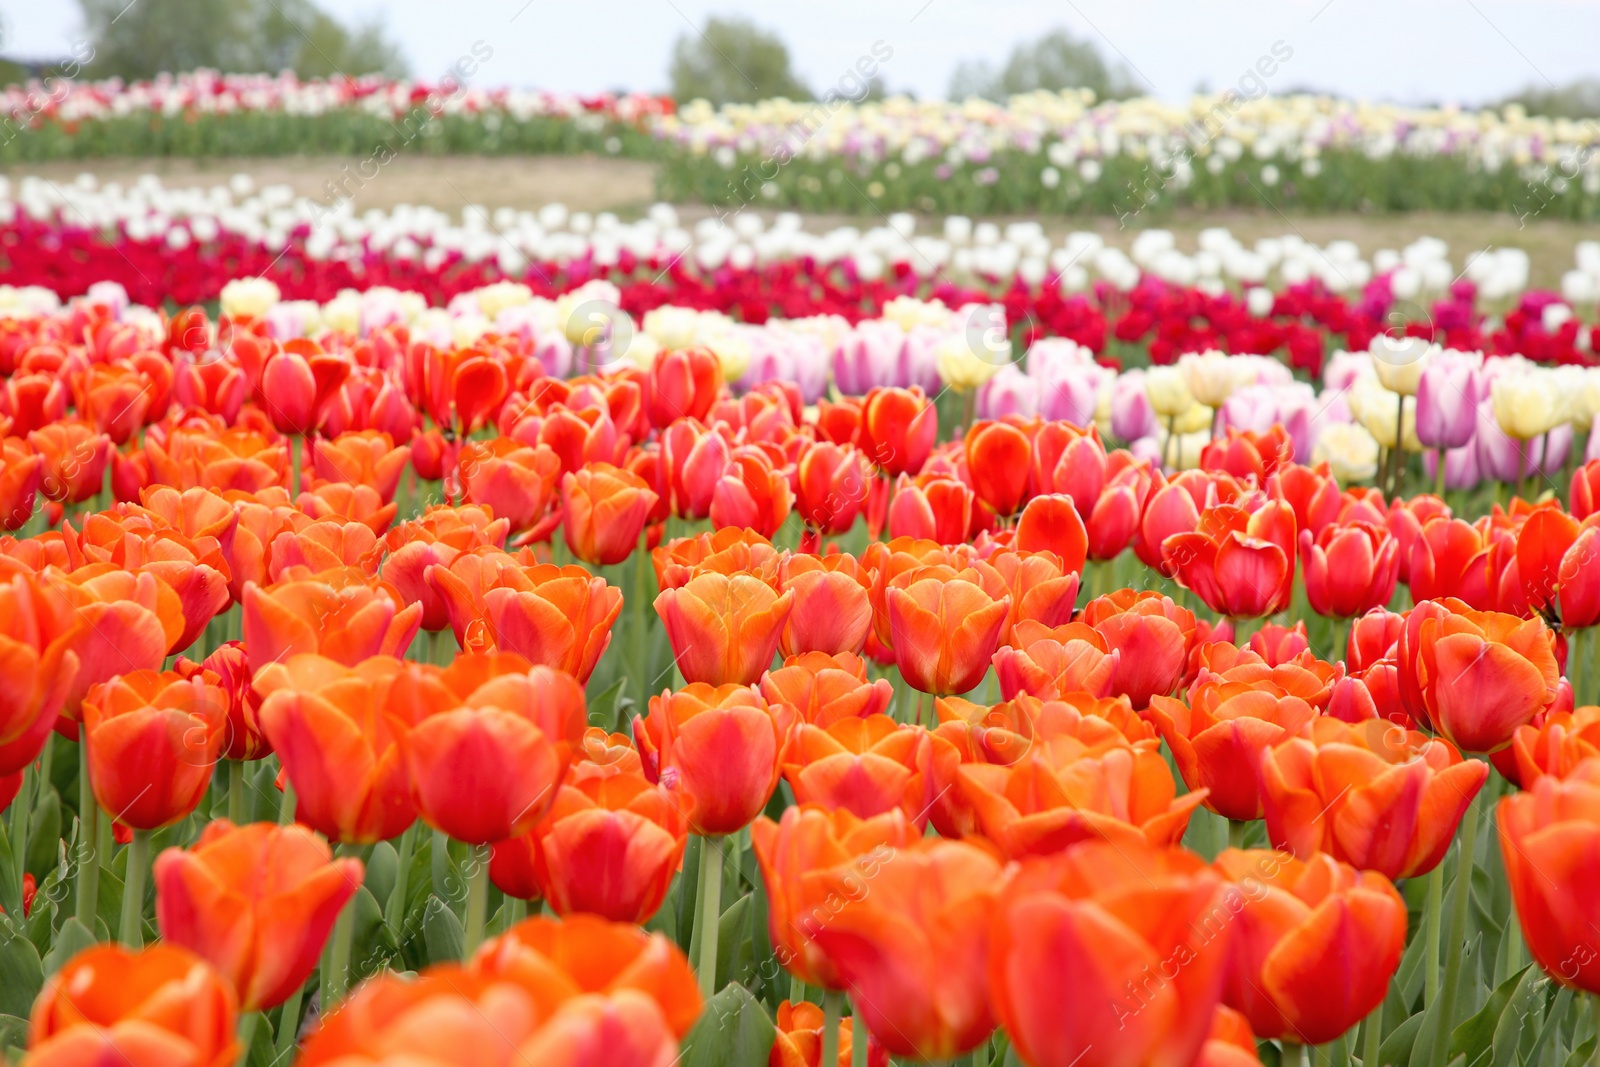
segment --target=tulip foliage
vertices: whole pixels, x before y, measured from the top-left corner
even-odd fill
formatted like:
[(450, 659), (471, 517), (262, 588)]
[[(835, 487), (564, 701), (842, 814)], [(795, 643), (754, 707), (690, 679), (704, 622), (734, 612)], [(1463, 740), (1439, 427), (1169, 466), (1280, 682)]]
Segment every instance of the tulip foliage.
[[(1330, 465), (1299, 463), (1291, 430), (1220, 428), (1190, 464), (1108, 444), (1096, 423), (1010, 413), (960, 424), (920, 386), (881, 386), (814, 404), (779, 379), (735, 391), (709, 348), (663, 348), (649, 366), (557, 377), (518, 336), (442, 348), (395, 329), (282, 343), (247, 316), (174, 315), (160, 347), (125, 352), (88, 304), (77, 328), (6, 348), (5, 447), (0, 475), (16, 533), (0, 541), (0, 920), (1, 1034), (33, 1064), (673, 1064), (849, 1065), (957, 1061), (1042, 1067), (1226, 1064), (1384, 1063), (1575, 1063), (1594, 1054), (1598, 1035), (1576, 997), (1600, 994), (1593, 873), (1600, 842), (1600, 595), (1592, 581), (1600, 462), (1577, 468), (1560, 491), (1496, 501), (1342, 484)], [(1182, 419), (1217, 367), (1193, 361), (1147, 383), (1151, 412)], [(74, 399), (49, 399), (45, 365), (74, 377)]]

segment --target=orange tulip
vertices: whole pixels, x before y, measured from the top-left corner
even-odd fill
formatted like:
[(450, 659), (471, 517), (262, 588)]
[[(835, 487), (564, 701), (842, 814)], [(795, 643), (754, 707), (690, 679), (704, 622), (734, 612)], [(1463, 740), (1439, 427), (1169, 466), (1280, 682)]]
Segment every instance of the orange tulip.
[(711, 572), (730, 576), (747, 572), (777, 587), (779, 570), (786, 560), (765, 536), (749, 529), (722, 529), (694, 537), (677, 538), (652, 550), (651, 560), (660, 589), (679, 588), (701, 572)]
[(1161, 544), (1163, 559), (1184, 586), (1197, 594), (1214, 612), (1234, 618), (1254, 618), (1277, 613), (1289, 604), (1294, 580), (1296, 536), (1294, 512), (1287, 504), (1270, 500), (1253, 512), (1240, 505), (1218, 505), (1200, 514), (1196, 531), (1171, 534)]
[(1081, 574), (1089, 548), (1089, 536), (1071, 497), (1057, 494), (1034, 497), (1024, 508), (1016, 526), (1015, 547), (1024, 552), (1051, 552), (1060, 559), (1062, 571), (1076, 575)]
[(796, 552), (783, 560), (779, 574), (779, 590), (793, 596), (793, 605), (780, 639), (780, 647), (786, 657), (815, 652), (830, 654), (860, 652), (872, 627), (873, 615), (869, 592), (873, 575), (850, 554), (838, 553), (822, 556)]
[(390, 434), (377, 430), (347, 431), (331, 439), (308, 439), (309, 464), (318, 481), (367, 485), (375, 489), (384, 503), (392, 501), (411, 454), (410, 445), (396, 446)]
[(1521, 932), (1532, 958), (1553, 978), (1565, 986), (1593, 993), (1600, 992), (1600, 956), (1593, 951), (1592, 924), (1600, 919), (1594, 880), (1586, 875), (1600, 846), (1600, 761), (1586, 760), (1564, 779), (1547, 774), (1529, 785), (1528, 791), (1500, 799), (1497, 816), (1503, 862)]
[[(467, 1062), (477, 1067), (515, 1067), (526, 1062), (522, 1051), (558, 1009), (559, 995), (536, 987), (472, 975), (455, 965), (435, 965), (411, 979), (386, 971), (361, 984), (339, 1005), (339, 1011), (321, 1016), (318, 1027), (306, 1040), (294, 1063), (301, 1067), (337, 1064), (341, 1067), (371, 1067), (398, 1062), (433, 1067)], [(656, 1011), (656, 1030), (665, 1030)]]
[(783, 704), (793, 708), (802, 721), (826, 729), (840, 720), (873, 716), (886, 711), (893, 696), (893, 686), (886, 678), (868, 682), (864, 660), (848, 652), (830, 656), (819, 651), (787, 658), (782, 667), (766, 673), (759, 682), (762, 695), (773, 705)]
[(648, 411), (651, 422), (658, 430), (679, 419), (705, 419), (723, 386), (722, 362), (709, 348), (698, 346), (657, 352), (648, 377)]
[(75, 649), (89, 624), (77, 616), (32, 573), (21, 569), (7, 575), (0, 585), (0, 774), (14, 774), (37, 759), (75, 685), (81, 662)]
[(1028, 619), (1017, 626), (1009, 644), (998, 649), (992, 658), (1003, 699), (1009, 700), (1023, 693), (1045, 699), (1058, 699), (1068, 693), (1083, 692), (1098, 697), (1110, 696), (1121, 653), (1109, 652), (1103, 639), (1095, 630), (1080, 622), (1067, 623), (1052, 628)]
[(1294, 443), (1281, 423), (1275, 423), (1267, 432), (1258, 432), (1227, 427), (1225, 437), (1213, 439), (1201, 449), (1200, 465), (1203, 469), (1224, 471), (1240, 479), (1253, 478), (1257, 484), (1264, 484), (1270, 476), (1294, 461)]
[(586, 723), (586, 704), (582, 688), (569, 674), (544, 666), (531, 666), (515, 654), (461, 654), (446, 668), (412, 669), (402, 683), (391, 689), (390, 707), (415, 724), (398, 738), (418, 815), (430, 826), (468, 844), (487, 844), (527, 833), (547, 812), (574, 753), (581, 744)]
[(759, 578), (744, 574), (730, 576), (702, 572), (677, 589), (665, 589), (654, 599), (655, 610), (662, 619), (682, 675), (688, 682), (747, 685), (756, 682), (771, 663), (793, 603), (792, 593), (780, 594)]
[(111, 563), (94, 563), (63, 574), (52, 568), (40, 574), (55, 611), (65, 604), (84, 625), (71, 627), (65, 647), (77, 656), (79, 667), (61, 710), (65, 719), (77, 721), (82, 697), (91, 686), (122, 673), (143, 669), (158, 670), (186, 627), (179, 596), (153, 573), (134, 574)]
[(568, 547), (576, 557), (592, 564), (609, 565), (623, 562), (638, 545), (640, 533), (659, 498), (637, 474), (603, 463), (594, 463), (563, 477), (561, 488), (564, 534)]
[(314, 484), (297, 498), (296, 505), (314, 519), (335, 519), (341, 523), (353, 521), (365, 524), (378, 536), (384, 535), (398, 513), (398, 505), (393, 502), (385, 503), (375, 489), (368, 485), (337, 482)]
[(1502, 613), (1473, 611), (1459, 600), (1443, 600), (1414, 608), (1402, 633), (1400, 651), (1402, 694), (1407, 695), (1408, 680), (1413, 678), (1420, 707), (1408, 699), (1408, 709), (1464, 751), (1493, 752), (1508, 745), (1515, 731), (1556, 700), (1561, 673), (1555, 657), (1554, 635), (1540, 618), (1526, 619)]
[(968, 540), (976, 498), (969, 487), (955, 478), (940, 473), (914, 479), (903, 473), (897, 480), (887, 516), (890, 538), (909, 537), (932, 540), (949, 545), (963, 544)]
[(611, 640), (611, 627), (622, 611), (622, 593), (578, 566), (532, 565), (528, 555), (512, 556), (495, 549), (485, 548), (459, 554), (448, 566), (429, 567), (426, 578), (444, 601), (459, 645), (465, 649), (513, 652), (532, 662), (564, 670), (585, 684)]
[(589, 913), (620, 922), (647, 923), (659, 910), (681, 865), (687, 836), (687, 818), (669, 793), (645, 780), (641, 773), (609, 773), (594, 763), (576, 764), (572, 781), (561, 787), (547, 816), (524, 837), (495, 843), (489, 872), (502, 891), (512, 892), (500, 876), (513, 864), (520, 866), (518, 852), (526, 856), (534, 885), (558, 914)]
[(267, 1010), (282, 1002), (303, 985), (316, 964), (338, 914), (360, 887), (365, 873), (360, 859), (333, 859), (328, 844), (304, 827), (259, 823), (238, 827), (224, 819), (209, 824), (189, 851), (173, 847), (159, 854), (154, 865), (157, 921), (164, 941), (187, 948), (212, 963), (232, 983), (244, 1011)]
[(799, 804), (815, 803), (830, 809), (845, 807), (864, 819), (898, 807), (919, 829), (925, 825), (938, 789), (928, 733), (919, 726), (901, 725), (883, 714), (862, 718), (842, 718), (826, 727), (798, 723), (787, 750), (783, 771)]
[(955, 777), (963, 799), (973, 808), (979, 831), (1011, 859), (1053, 853), (1083, 840), (1100, 838), (1161, 846), (1179, 843), (1193, 811), (1207, 795), (1203, 789), (1178, 797), (1174, 780), (1154, 740), (1127, 744), (1108, 722), (1092, 716), (1054, 718), (1050, 732), (1037, 735), (1025, 753), (1009, 764), (963, 763)]
[(808, 530), (824, 534), (846, 533), (853, 525), (868, 497), (875, 477), (869, 460), (851, 445), (837, 445), (825, 441), (812, 444), (803, 451), (796, 466), (796, 508)]
[(1188, 787), (1209, 790), (1205, 806), (1231, 820), (1247, 821), (1263, 817), (1263, 804), (1256, 773), (1263, 751), (1301, 733), (1316, 716), (1318, 710), (1302, 696), (1295, 695), (1268, 678), (1250, 681), (1213, 677), (1198, 683), (1188, 694), (1187, 703), (1163, 696), (1152, 697), (1147, 712), (1161, 732)]
[[(822, 1067), (824, 1012), (822, 1007), (807, 1001), (796, 1003), (785, 1000), (779, 1005), (776, 1015), (776, 1037), (768, 1062), (768, 1067)], [(854, 1032), (853, 1019), (846, 1017), (838, 1022), (838, 1063), (826, 1067), (850, 1067), (852, 1061)], [(889, 1053), (866, 1035), (863, 1039), (869, 1041), (866, 1063), (871, 1067), (889, 1067)]]
[(875, 387), (868, 392), (862, 404), (861, 421), (856, 443), (878, 467), (891, 477), (903, 474), (915, 475), (921, 470), (937, 439), (938, 424), (937, 411), (919, 386), (907, 388)]
[(1032, 443), (1028, 431), (1008, 421), (985, 421), (976, 422), (967, 432), (965, 441), (966, 459), (974, 490), (981, 501), (997, 514), (1007, 516), (1014, 514), (1023, 501), (1028, 485), (1032, 455)]
[(839, 905), (811, 937), (854, 998), (856, 1017), (891, 1054), (927, 1060), (952, 1059), (982, 1044), (994, 1028), (989, 995), (989, 925), (1002, 865), (988, 851), (966, 842), (926, 839), (895, 849), (867, 880), (850, 867), (828, 869), (820, 876), (818, 890), (836, 895)]
[(363, 522), (326, 519), (311, 522), (298, 530), (280, 532), (272, 541), (268, 549), (267, 575), (270, 582), (282, 581), (290, 573), (317, 573), (338, 568), (362, 566), (366, 560), (374, 555), (379, 536)]
[(838, 991), (844, 983), (812, 938), (838, 911), (839, 901), (829, 901), (822, 881), (828, 871), (840, 868), (856, 877), (855, 895), (897, 852), (921, 836), (898, 808), (864, 820), (845, 809), (828, 810), (812, 805), (787, 807), (779, 823), (763, 816), (751, 825), (751, 840), (768, 894), (768, 928), (776, 959), (789, 973), (811, 985)]
[(1530, 789), (1535, 781), (1548, 774), (1564, 779), (1586, 760), (1600, 755), (1600, 707), (1590, 705), (1568, 710), (1552, 710), (1541, 720), (1518, 728), (1509, 747), (1495, 754), (1491, 759), (1506, 778), (1521, 789)]
[(763, 810), (776, 787), (795, 714), (787, 705), (770, 706), (753, 687), (728, 684), (717, 687), (696, 681), (677, 692), (651, 697), (648, 717), (635, 717), (634, 736), (645, 762), (646, 776), (670, 791), (681, 790), (692, 801), (691, 824), (696, 834), (719, 837), (743, 828)]
[(890, 588), (887, 592), (887, 604), (896, 662), (907, 683), (922, 692), (940, 695), (971, 691), (982, 679), (1004, 632), (1011, 605), (1010, 597), (994, 598), (979, 585), (961, 578), (928, 577), (911, 582), (906, 588)]
[(198, 428), (180, 427), (165, 435), (157, 435), (154, 428), (146, 435), (144, 449), (154, 481), (182, 489), (205, 487), (221, 492), (236, 490), (254, 493), (269, 486), (288, 486), (290, 461), (289, 447), (280, 439), (246, 428)]
[(1127, 695), (1136, 709), (1144, 709), (1155, 695), (1170, 695), (1183, 676), (1195, 633), (1195, 615), (1159, 592), (1124, 589), (1094, 600), (1085, 606), (1080, 620), (1098, 632), (1107, 649), (1118, 654), (1110, 691)]
[(228, 567), (219, 540), (210, 536), (191, 538), (171, 527), (160, 516), (135, 505), (119, 504), (114, 509), (85, 517), (82, 532), (64, 522), (63, 538), (73, 570), (91, 563), (109, 563), (132, 573), (153, 573), (178, 595), (184, 619), (184, 629), (168, 650), (175, 653), (190, 646), (218, 612), (228, 605)]
[(755, 445), (741, 445), (732, 449), (727, 467), (717, 480), (710, 505), (709, 515), (715, 529), (748, 528), (766, 537), (774, 536), (793, 510), (794, 496), (786, 465), (777, 465), (767, 452)]
[(105, 471), (114, 450), (110, 438), (87, 423), (77, 419), (63, 419), (34, 430), (27, 435), (28, 444), (44, 461), (40, 488), (48, 499), (69, 504), (81, 503), (101, 492), (105, 485)]
[(91, 688), (84, 697), (82, 708), (90, 781), (97, 803), (118, 822), (133, 829), (152, 830), (177, 822), (195, 810), (208, 788), (226, 737), (228, 699), (217, 676), (205, 672), (188, 679), (173, 671), (140, 670), (119, 676)]
[(296, 792), (296, 818), (336, 842), (366, 844), (396, 836), (414, 822), (417, 815), (410, 796), (410, 784), (398, 745), (399, 727), (410, 724), (394, 717), (399, 709), (388, 698), (393, 685), (406, 682), (401, 662), (389, 656), (373, 656), (353, 668), (316, 654), (299, 654), (261, 668), (254, 686), (261, 698), (260, 723)]
[(158, 944), (134, 951), (115, 944), (100, 944), (78, 953), (49, 979), (35, 1002), (29, 1024), (27, 1063), (47, 1067), (79, 1067), (96, 1063), (126, 1067), (225, 1067), (236, 1060), (240, 1048), (234, 1034), (239, 1000), (227, 982), (201, 958), (174, 944)]
[(263, 366), (257, 392), (277, 430), (285, 434), (308, 435), (318, 427), (328, 407), (349, 375), (352, 363), (343, 355), (326, 353), (314, 341), (295, 339), (287, 342), (268, 356)]
[(1382, 1003), (1406, 945), (1407, 907), (1389, 880), (1375, 871), (1359, 871), (1324, 854), (1296, 860), (1277, 851), (1226, 849), (1217, 858), (1214, 867), (1230, 883), (1225, 910), (1208, 917), (1204, 927), (1210, 932), (1225, 922), (1237, 924), (1224, 999), (1244, 1013), (1254, 1034), (1262, 1038), (1286, 1037), (1305, 1045), (1323, 1044), (1343, 1034)]
[(1216, 1009), (1208, 1036), (1193, 1067), (1261, 1067), (1255, 1037), (1246, 1018), (1242, 1014), (1220, 1003)]
[(679, 1038), (687, 1034), (701, 1014), (703, 1005), (696, 979), (683, 952), (662, 934), (648, 932), (633, 924), (609, 921), (580, 912), (563, 920), (541, 917), (527, 919), (482, 945), (467, 966), (471, 975), (510, 981), (566, 1001), (592, 996), (614, 997), (637, 993), (655, 1005), (669, 1033)]
[(1356, 521), (1326, 525), (1314, 538), (1309, 529), (1300, 533), (1300, 552), (1306, 591), (1311, 608), (1320, 615), (1339, 618), (1351, 618), (1388, 604), (1394, 593), (1400, 561), (1398, 543), (1385, 526)]
[(468, 505), (455, 507), (441, 505), (428, 508), (420, 518), (395, 527), (383, 538), (380, 575), (401, 594), (406, 606), (420, 602), (423, 607), (421, 629), (435, 633), (450, 625), (449, 612), (444, 598), (426, 579), (426, 570), (435, 565), (446, 567), (461, 553), (480, 547), (503, 548), (509, 529), (507, 519), (493, 519), (487, 507)]
[(0, 436), (0, 529), (15, 531), (26, 525), (34, 513), (36, 497), (42, 478), (44, 457), (33, 451), (24, 438)]
[(1203, 925), (1222, 903), (1221, 879), (1197, 857), (1184, 851), (1124, 843), (1089, 842), (1050, 858), (1030, 860), (1011, 876), (1000, 896), (994, 919), (989, 969), (995, 1012), (1021, 1061), (1043, 1067), (1188, 1067), (1206, 1039), (1224, 979), (1230, 926), (1209, 937)]
[(316, 653), (352, 666), (373, 655), (401, 655), (408, 649), (421, 623), (421, 605), (401, 606), (402, 596), (392, 587), (353, 568), (343, 568), (263, 586), (252, 583), (244, 588), (242, 631), (252, 670), (300, 653)]
[(1031, 621), (1052, 627), (1067, 623), (1072, 617), (1080, 584), (1080, 575), (1065, 568), (1060, 557), (1049, 551), (1032, 552), (1009, 548), (996, 548), (981, 562), (998, 578), (998, 587), (1010, 596), (1011, 606), (1003, 639), (1010, 638), (1013, 627), (1024, 621)]
[(498, 437), (488, 441), (467, 443), (460, 452), (456, 471), (467, 502), (488, 506), (496, 517), (507, 519), (514, 531), (529, 530), (543, 518), (553, 498), (561, 467), (560, 458), (547, 445), (532, 447), (512, 438)]
[(1260, 783), (1269, 836), (1275, 847), (1287, 848), (1301, 858), (1321, 850), (1360, 869), (1380, 871), (1392, 880), (1428, 873), (1444, 858), (1464, 812), (1489, 775), (1486, 763), (1463, 759), (1451, 744), (1377, 720), (1351, 724), (1324, 716), (1313, 720), (1308, 736), (1293, 738), (1265, 751), (1261, 758)]

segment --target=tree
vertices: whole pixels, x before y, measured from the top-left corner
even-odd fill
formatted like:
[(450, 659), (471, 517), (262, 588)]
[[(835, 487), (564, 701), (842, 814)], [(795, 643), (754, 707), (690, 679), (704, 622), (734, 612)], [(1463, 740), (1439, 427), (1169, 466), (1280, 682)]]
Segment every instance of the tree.
[(1118, 99), (1136, 95), (1141, 91), (1128, 68), (1120, 62), (1108, 62), (1092, 42), (1076, 39), (1068, 31), (1058, 29), (1029, 44), (1019, 44), (1012, 51), (1003, 69), (998, 72), (986, 61), (967, 61), (959, 64), (953, 76), (949, 96), (956, 101), (975, 95), (1001, 102), (1012, 95), (1038, 90), (1091, 89), (1098, 99)]
[(760, 29), (747, 19), (711, 17), (702, 32), (682, 34), (675, 43), (669, 72), (672, 96), (683, 103), (701, 97), (716, 105), (732, 102), (748, 103), (779, 96), (796, 100), (811, 99), (811, 93), (792, 71), (787, 48), (776, 34)]
[(407, 64), (376, 22), (349, 29), (309, 0), (139, 0), (130, 6), (126, 0), (80, 0), (95, 56), (90, 72), (97, 76), (118, 76), (131, 80), (204, 67), (228, 73), (277, 73), (288, 69), (303, 77), (380, 73), (402, 77)]
[(1499, 102), (1495, 107), (1503, 107), (1510, 104), (1520, 104), (1530, 114), (1561, 118), (1587, 118), (1600, 116), (1600, 79), (1583, 78), (1558, 87), (1529, 86), (1518, 93)]

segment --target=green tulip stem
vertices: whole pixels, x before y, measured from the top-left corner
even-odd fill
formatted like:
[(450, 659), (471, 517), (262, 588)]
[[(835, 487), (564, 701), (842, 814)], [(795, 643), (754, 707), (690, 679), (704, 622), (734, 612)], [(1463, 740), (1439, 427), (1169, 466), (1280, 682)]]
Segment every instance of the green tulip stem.
[(870, 1043), (869, 1034), (859, 1011), (853, 1007), (852, 1024), (852, 1044), (851, 1063), (852, 1067), (868, 1067)]
[(1362, 1060), (1362, 1067), (1377, 1067), (1381, 1049), (1383, 1004), (1381, 1002), (1367, 1018), (1364, 1025)]
[(229, 821), (238, 826), (244, 823), (244, 807), (246, 783), (246, 767), (243, 761), (229, 760), (226, 765), (228, 770), (228, 790), (227, 809)]
[(23, 772), (22, 784), (10, 808), (9, 836), (13, 851), (12, 857), (13, 863), (14, 897), (17, 911), (20, 915), (25, 894), (27, 840), (34, 803), (35, 785), (45, 780), (31, 763)]
[(824, 1065), (837, 1065), (838, 1059), (840, 1020), (844, 997), (842, 992), (830, 989), (825, 991), (823, 1000), (824, 1020), (820, 1063)]
[(131, 948), (142, 947), (143, 904), (144, 890), (150, 864), (150, 830), (134, 829), (130, 843), (127, 847), (125, 882), (122, 898), (118, 938), (121, 943)]
[(1281, 1050), (1280, 1063), (1281, 1067), (1308, 1067), (1305, 1046), (1288, 1038), (1283, 1038), (1281, 1042)]
[[(647, 712), (650, 693), (648, 625), (646, 607), (649, 602), (650, 573), (653, 567), (648, 546), (648, 530), (641, 532), (639, 544), (634, 553), (634, 586), (632, 602), (629, 606), (629, 641), (633, 672), (638, 680), (635, 689), (636, 713), (642, 715)], [(616, 728), (621, 730), (627, 725), (619, 721)]]
[(1443, 499), (1445, 492), (1446, 466), (1446, 457), (1447, 451), (1444, 446), (1439, 446), (1437, 450), (1437, 458), (1435, 482), (1435, 495)]
[(1589, 999), (1597, 1037), (1596, 1047), (1589, 1060), (1590, 1067), (1600, 1067), (1600, 996), (1590, 994)]
[(273, 1060), (274, 1064), (288, 1064), (291, 1060), (301, 1022), (301, 1012), (305, 989), (304, 982), (290, 996), (283, 1006), (279, 1021)]
[(397, 870), (395, 882), (384, 908), (384, 923), (398, 940), (404, 922), (409, 892), (409, 878), (419, 823), (415, 821), (400, 835), (397, 847)]
[(470, 959), (484, 939), (488, 902), (490, 849), (488, 845), (477, 845), (473, 849), (464, 924), (465, 930), (463, 959)]
[(98, 900), (98, 889), (100, 866), (98, 855), (99, 810), (90, 782), (86, 731), (80, 727), (79, 756), (80, 789), (79, 794), (79, 839), (77, 853), (76, 916), (92, 933), (95, 929), (95, 917)]
[(1443, 979), (1440, 989), (1441, 999), (1433, 1049), (1435, 1065), (1442, 1067), (1446, 1060), (1453, 1018), (1464, 971), (1462, 964), (1470, 908), (1471, 884), (1479, 819), (1477, 810), (1478, 798), (1474, 798), (1465, 810), (1460, 831), (1461, 847), (1450, 899), (1451, 919)]
[(1439, 994), (1441, 933), (1443, 902), (1443, 859), (1426, 876), (1426, 892), (1424, 908), (1425, 940), (1424, 959), (1424, 1005), (1432, 1005)]
[(257, 1011), (250, 1011), (242, 1014), (239, 1019), (237, 1032), (240, 1048), (237, 1063), (238, 1067), (246, 1067), (249, 1062), (251, 1049), (258, 1026), (261, 1019), (261, 1013)]
[(1249, 825), (1247, 821), (1229, 819), (1228, 824), (1228, 846), (1235, 849), (1243, 849), (1245, 845), (1245, 836)]
[(699, 936), (699, 954), (697, 968), (702, 996), (709, 1000), (716, 992), (716, 968), (718, 956), (718, 936), (721, 911), (720, 904), (723, 877), (724, 851), (722, 838), (708, 836), (703, 838), (700, 869), (701, 883), (696, 903), (695, 929)]

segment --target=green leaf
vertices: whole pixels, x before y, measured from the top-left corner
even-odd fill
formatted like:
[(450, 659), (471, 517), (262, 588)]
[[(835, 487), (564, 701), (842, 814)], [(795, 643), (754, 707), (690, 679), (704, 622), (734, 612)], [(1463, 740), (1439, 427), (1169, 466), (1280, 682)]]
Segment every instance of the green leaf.
[(388, 901), (398, 876), (399, 858), (394, 845), (387, 841), (381, 841), (373, 846), (365, 865), (364, 885), (379, 901)]
[(1408, 1067), (1427, 1013), (1423, 1012), (1409, 1017), (1387, 1037), (1383, 1041), (1380, 1047), (1379, 1061), (1385, 1067)]
[(597, 695), (587, 698), (588, 724), (600, 726), (608, 730), (612, 729), (616, 721), (616, 712), (618, 697), (627, 682), (627, 677), (617, 679)]
[(62, 833), (60, 797), (51, 788), (38, 798), (32, 816), (28, 839), (26, 867), (40, 881), (57, 864)]
[(764, 1007), (739, 983), (728, 985), (708, 1001), (698, 1021), (685, 1039), (679, 1061), (680, 1067), (723, 1067), (727, 1065), (766, 1064), (773, 1045), (776, 1029)]
[(34, 1001), (42, 986), (44, 979), (43, 965), (37, 949), (26, 936), (14, 929), (9, 929), (4, 942), (0, 944), (0, 1014), (25, 1017), (30, 1013)]
[(379, 971), (397, 955), (398, 947), (383, 920), (383, 913), (377, 897), (365, 884), (355, 895), (351, 963), (352, 984)]
[(1508, 979), (1492, 992), (1480, 1011), (1454, 1029), (1450, 1042), (1450, 1056), (1465, 1055), (1469, 1063), (1479, 1063), (1489, 1050), (1502, 1017), (1524, 975), (1525, 970)]
[(1536, 1040), (1523, 1062), (1531, 1064), (1539, 1062), (1546, 1044), (1566, 1014), (1573, 996), (1573, 990), (1568, 987), (1561, 987), (1547, 1015)]
[(80, 952), (94, 945), (96, 941), (94, 934), (78, 919), (74, 916), (66, 919), (58, 930), (54, 944), (42, 961), (44, 973), (47, 977), (56, 973), (64, 963)]
[(29, 1022), (26, 1018), (13, 1015), (0, 1014), (0, 1057), (3, 1057), (13, 1049), (21, 1049), (26, 1047)]
[(733, 980), (748, 984), (752, 963), (752, 940), (749, 934), (749, 924), (752, 913), (750, 896), (746, 893), (723, 912), (719, 920), (718, 951), (716, 987), (721, 988)]
[(434, 963), (459, 961), (463, 954), (465, 937), (461, 921), (439, 897), (431, 897), (427, 903), (423, 921), (423, 933), (428, 963)]
[(1544, 974), (1539, 966), (1529, 965), (1516, 975), (1516, 985), (1497, 1021), (1491, 1042), (1490, 1067), (1509, 1067), (1515, 1057), (1518, 1044), (1523, 1034), (1529, 1032), (1528, 1025), (1534, 996), (1545, 984)]

